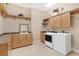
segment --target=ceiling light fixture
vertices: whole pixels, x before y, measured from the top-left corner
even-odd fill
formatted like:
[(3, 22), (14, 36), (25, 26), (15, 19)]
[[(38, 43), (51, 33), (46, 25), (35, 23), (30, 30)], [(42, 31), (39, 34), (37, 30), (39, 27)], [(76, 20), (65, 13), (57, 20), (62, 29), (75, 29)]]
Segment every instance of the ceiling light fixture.
[(47, 2), (46, 7), (50, 7), (56, 3), (48, 3)]

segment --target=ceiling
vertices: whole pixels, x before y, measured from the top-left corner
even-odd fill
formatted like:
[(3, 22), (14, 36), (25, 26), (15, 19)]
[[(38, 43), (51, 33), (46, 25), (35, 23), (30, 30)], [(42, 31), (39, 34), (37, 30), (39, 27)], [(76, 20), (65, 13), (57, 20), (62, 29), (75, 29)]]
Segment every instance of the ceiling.
[(50, 7), (46, 7), (46, 4), (48, 3), (13, 3), (13, 4), (26, 8), (35, 8), (43, 11), (47, 11)]

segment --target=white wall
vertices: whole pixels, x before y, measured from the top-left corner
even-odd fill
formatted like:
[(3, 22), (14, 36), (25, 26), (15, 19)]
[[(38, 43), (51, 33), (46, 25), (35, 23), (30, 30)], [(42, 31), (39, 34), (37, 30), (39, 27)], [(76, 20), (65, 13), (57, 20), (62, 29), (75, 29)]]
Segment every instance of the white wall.
[[(3, 43), (7, 43), (8, 41), (9, 38), (10, 40), (10, 35), (1, 35), (3, 34), (5, 29), (4, 28), (4, 19), (1, 15), (1, 12), (0, 15), (0, 44)], [(5, 27), (6, 27), (6, 26), (5, 25)]]
[[(51, 7), (52, 8), (48, 10), (48, 15), (52, 16), (56, 14), (52, 12), (54, 11), (53, 10), (57, 8), (60, 9), (60, 13), (66, 12), (76, 8), (79, 8), (79, 3), (57, 3)], [(62, 12), (61, 9), (61, 8), (64, 8)]]
[[(4, 21), (4, 26), (3, 24), (4, 32), (19, 32), (19, 24), (29, 24), (29, 29), (30, 29), (30, 22), (31, 21), (22, 19), (12, 18), (5, 18)], [(30, 30), (29, 30), (29, 31), (30, 31)]]
[[(4, 21), (3, 24), (4, 22), (3, 27), (4, 28), (3, 31), (6, 32), (19, 32), (19, 24), (29, 24), (29, 30), (30, 28), (30, 20), (19, 19), (17, 18), (3, 17)], [(31, 10), (26, 8), (20, 7), (12, 4), (8, 4), (6, 7), (7, 10), (9, 14), (13, 15), (17, 15), (16, 16), (20, 13), (21, 13), (26, 17), (31, 17)]]
[(31, 9), (25, 8), (12, 4), (8, 4), (6, 7), (7, 10), (9, 14), (16, 15), (16, 16), (20, 13), (21, 13), (25, 16), (27, 17), (31, 17)]
[(40, 38), (40, 32), (42, 29), (42, 23), (41, 25), (43, 18), (44, 20), (45, 14), (45, 12), (39, 10), (33, 9), (31, 9), (31, 32), (32, 30), (34, 40), (39, 40)]
[(2, 34), (4, 32), (3, 27), (4, 21), (2, 15), (1, 17), (1, 12), (0, 15), (0, 34)]

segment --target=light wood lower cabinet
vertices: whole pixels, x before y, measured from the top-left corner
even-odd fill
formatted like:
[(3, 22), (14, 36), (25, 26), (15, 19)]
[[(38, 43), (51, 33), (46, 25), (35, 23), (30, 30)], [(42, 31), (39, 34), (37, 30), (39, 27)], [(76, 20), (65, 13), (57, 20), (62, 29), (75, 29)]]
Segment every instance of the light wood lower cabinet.
[(0, 46), (0, 56), (7, 56), (8, 54), (8, 43), (1, 43)]
[(18, 34), (12, 34), (12, 48), (15, 48), (19, 46), (19, 39)]
[(33, 43), (32, 34), (13, 34), (12, 37), (12, 43), (13, 47), (11, 48), (23, 47), (21, 46), (31, 45)]
[(27, 40), (26, 35), (21, 34), (23, 35), (18, 35), (19, 37), (18, 36), (19, 41), (17, 42), (19, 42), (19, 46), (24, 46), (26, 41), (25, 42), (26, 38)]
[(8, 50), (11, 50), (12, 48), (12, 41), (13, 40), (9, 39), (8, 46)]
[(40, 38), (41, 42), (45, 43), (45, 32), (40, 32)]
[(12, 47), (12, 40), (10, 35), (10, 39), (8, 41), (8, 55), (12, 54), (11, 53)]
[(32, 36), (33, 35), (26, 35), (25, 45), (31, 45), (33, 43)]
[(10, 55), (12, 47), (12, 44), (11, 35), (9, 39), (7, 39), (9, 40), (3, 43), (0, 43), (0, 56), (6, 56)]

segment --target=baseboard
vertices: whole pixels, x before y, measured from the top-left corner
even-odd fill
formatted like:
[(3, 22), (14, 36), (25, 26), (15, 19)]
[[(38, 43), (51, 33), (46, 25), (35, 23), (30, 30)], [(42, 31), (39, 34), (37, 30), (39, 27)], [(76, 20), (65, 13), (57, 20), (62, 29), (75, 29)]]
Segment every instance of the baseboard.
[(79, 53), (79, 49), (73, 48), (72, 47), (72, 51), (74, 51), (78, 53)]

